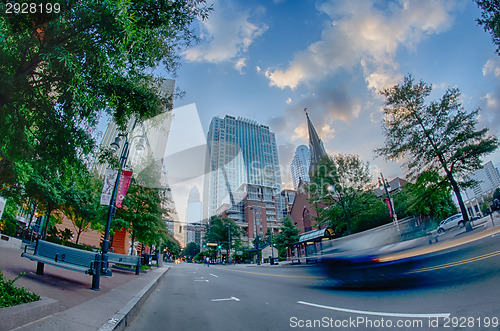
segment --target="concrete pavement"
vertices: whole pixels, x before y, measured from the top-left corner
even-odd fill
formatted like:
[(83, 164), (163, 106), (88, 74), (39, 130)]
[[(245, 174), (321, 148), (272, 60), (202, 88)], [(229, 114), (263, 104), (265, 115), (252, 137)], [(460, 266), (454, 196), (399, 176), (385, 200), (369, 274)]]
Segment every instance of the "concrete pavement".
[(5, 244), (0, 241), (0, 268), (6, 279), (13, 279), (21, 273), (26, 273), (14, 283), (18, 287), (23, 287), (41, 296), (42, 300), (27, 304), (0, 309), (0, 330), (70, 330), (74, 331), (99, 330), (123, 330), (148, 296), (156, 287), (170, 267), (164, 266), (159, 268), (153, 267), (149, 272), (138, 275), (130, 271), (113, 270), (113, 277), (101, 277), (100, 291), (91, 290), (91, 276), (57, 267), (45, 265), (45, 271), (43, 276), (35, 275), (36, 263), (26, 258), (21, 257), (22, 250), (15, 246)]

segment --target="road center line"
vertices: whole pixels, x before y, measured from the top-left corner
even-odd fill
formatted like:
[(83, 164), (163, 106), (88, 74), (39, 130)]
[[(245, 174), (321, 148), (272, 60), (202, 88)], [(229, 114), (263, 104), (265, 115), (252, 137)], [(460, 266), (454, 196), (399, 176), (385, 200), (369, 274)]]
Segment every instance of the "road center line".
[(359, 314), (367, 315), (384, 316), (390, 317), (411, 318), (434, 318), (439, 317), (443, 318), (445, 317), (449, 317), (451, 313), (432, 313), (426, 314), (404, 313), (378, 312), (367, 311), (351, 309), (322, 305), (301, 301), (297, 301), (297, 303), (314, 307), (332, 310), (343, 312)]

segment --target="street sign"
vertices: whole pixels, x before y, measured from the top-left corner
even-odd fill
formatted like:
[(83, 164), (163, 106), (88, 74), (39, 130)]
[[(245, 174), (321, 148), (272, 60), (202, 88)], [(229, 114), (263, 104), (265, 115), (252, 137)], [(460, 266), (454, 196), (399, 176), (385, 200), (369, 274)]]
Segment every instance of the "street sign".
[(218, 244), (216, 243), (207, 243), (207, 246), (218, 246)]

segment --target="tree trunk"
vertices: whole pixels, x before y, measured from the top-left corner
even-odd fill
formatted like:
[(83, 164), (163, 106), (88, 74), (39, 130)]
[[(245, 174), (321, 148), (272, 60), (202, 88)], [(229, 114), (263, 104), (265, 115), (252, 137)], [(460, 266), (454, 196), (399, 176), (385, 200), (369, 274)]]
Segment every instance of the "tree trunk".
[(52, 212), (52, 208), (48, 207), (47, 212), (47, 217), (46, 222), (44, 227), (43, 236), (42, 235), (43, 240), (45, 240), (47, 236), (48, 225), (49, 225), (51, 213)]
[(78, 231), (76, 241), (75, 243), (78, 244), (79, 238), (82, 232), (84, 231), (82, 231), (84, 220), (82, 217), (82, 220), (79, 227), (78, 226)]
[(132, 230), (132, 234), (131, 243), (130, 255), (134, 255), (134, 248), (135, 234), (135, 230)]
[(457, 182), (456, 182), (451, 173), (447, 172), (447, 175), (449, 179), (458, 202), (462, 215), (463, 216), (466, 229), (467, 232), (472, 231), (472, 226), (469, 220), (468, 213), (460, 193), (460, 189)]

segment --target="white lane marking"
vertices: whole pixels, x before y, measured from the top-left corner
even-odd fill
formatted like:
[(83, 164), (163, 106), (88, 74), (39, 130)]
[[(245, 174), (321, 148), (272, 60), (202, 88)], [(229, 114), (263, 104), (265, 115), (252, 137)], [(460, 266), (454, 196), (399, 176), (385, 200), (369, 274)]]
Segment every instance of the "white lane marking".
[(209, 274), (212, 276), (218, 278), (218, 276), (211, 273)]
[(445, 317), (449, 317), (451, 313), (434, 313), (424, 314), (402, 313), (380, 312), (364, 311), (358, 310), (322, 305), (301, 301), (297, 301), (297, 303), (314, 307), (321, 308), (338, 311), (351, 313), (368, 315), (383, 316), (395, 317), (410, 318), (432, 318), (439, 317), (443, 318)]
[(209, 280), (201, 279), (196, 279), (193, 281), (200, 281), (207, 282), (208, 284)]
[(241, 300), (235, 297), (230, 297), (232, 298), (215, 299), (210, 300), (213, 302), (224, 301), (239, 301)]

